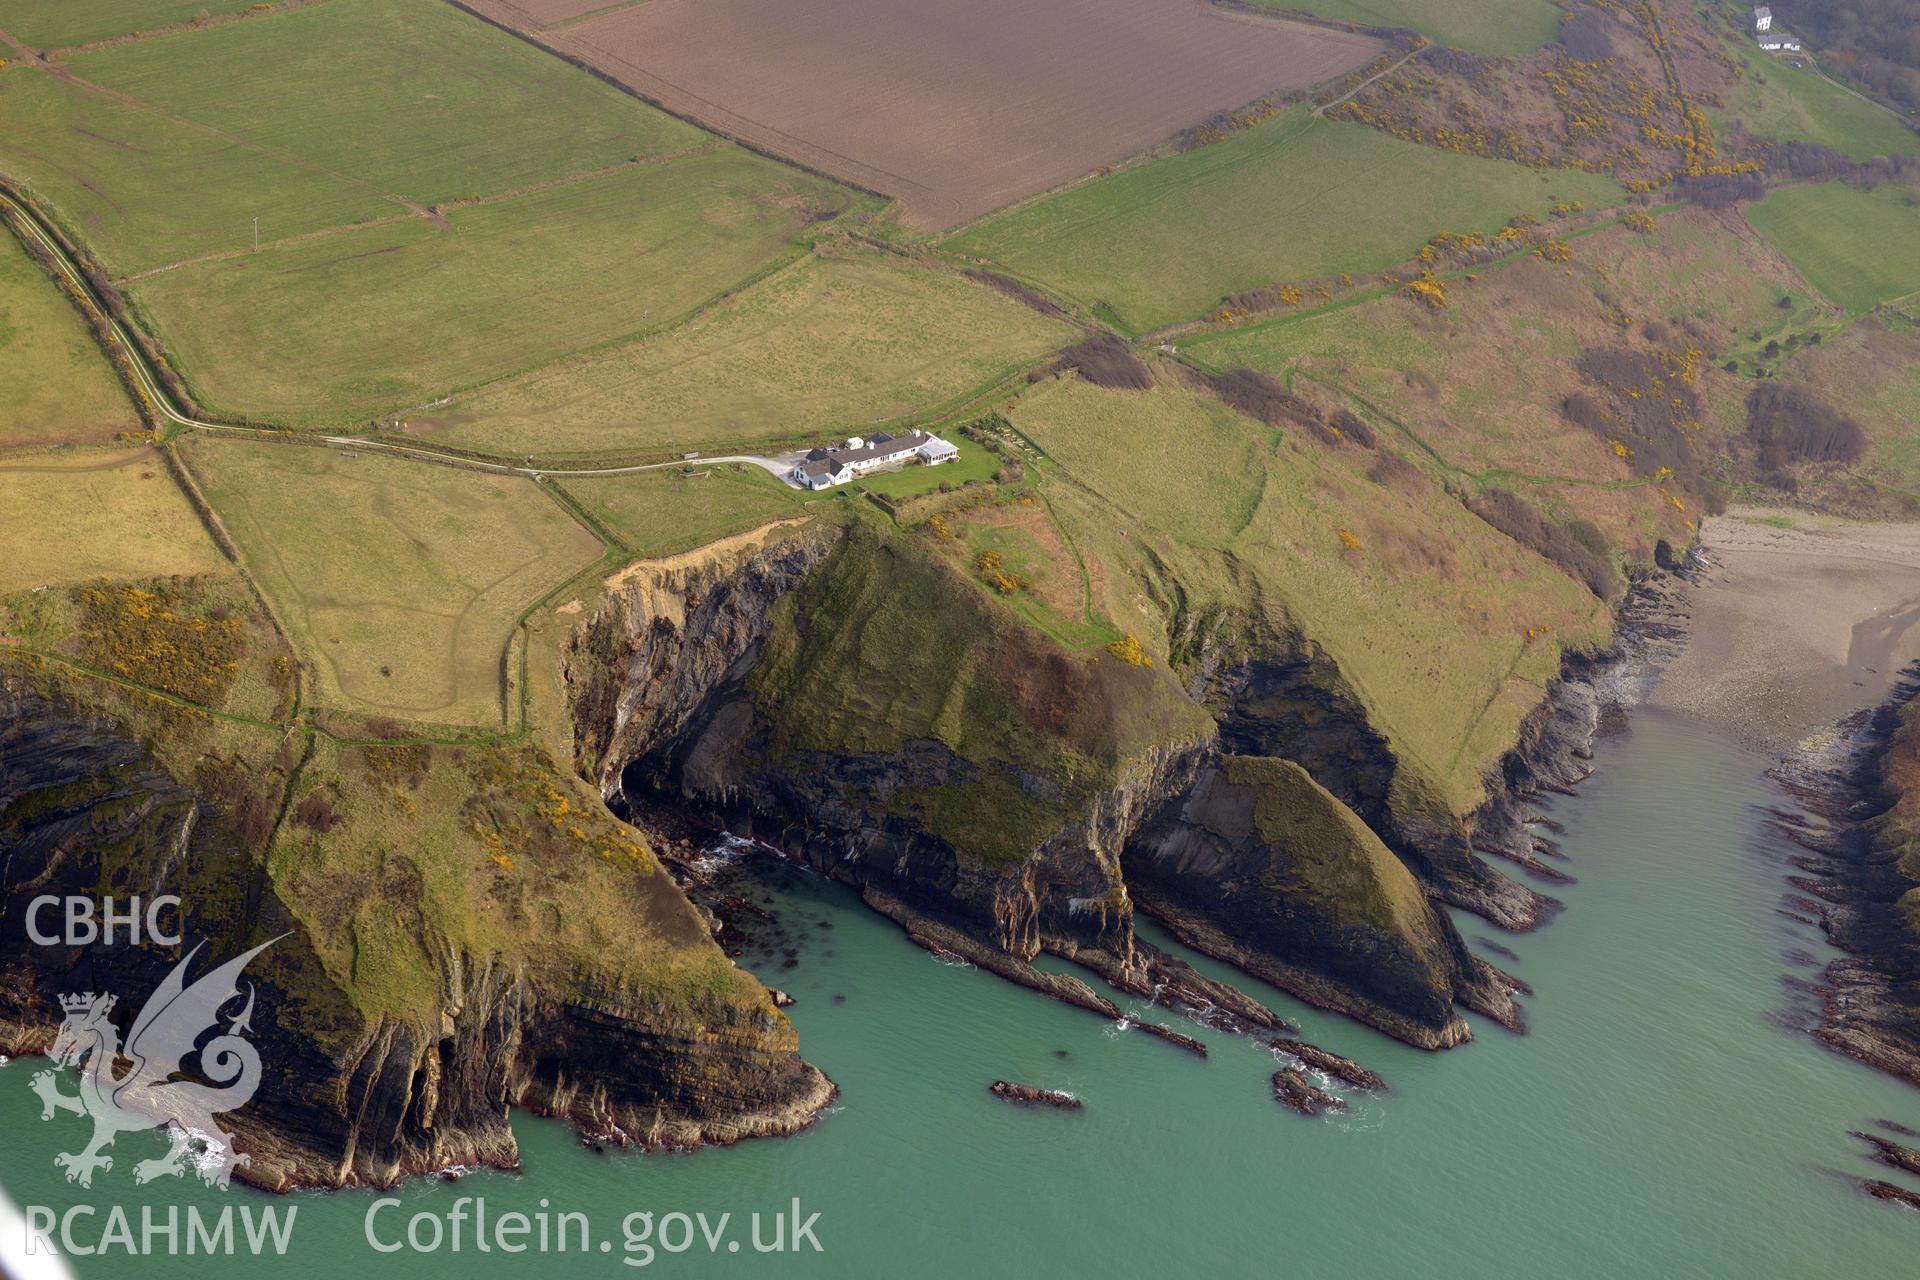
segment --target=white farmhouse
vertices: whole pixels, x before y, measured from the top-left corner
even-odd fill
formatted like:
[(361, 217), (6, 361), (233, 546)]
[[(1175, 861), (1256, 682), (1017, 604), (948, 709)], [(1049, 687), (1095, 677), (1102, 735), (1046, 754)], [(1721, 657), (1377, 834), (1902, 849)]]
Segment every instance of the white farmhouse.
[(1759, 35), (1757, 39), (1758, 47), (1764, 51), (1781, 51), (1785, 46), (1785, 40), (1781, 35), (1768, 33)]
[(1772, 21), (1772, 14), (1770, 8), (1765, 6), (1753, 9), (1754, 26), (1755, 32), (1765, 32), (1771, 29)]
[(815, 448), (793, 466), (786, 475), (790, 483), (813, 490), (819, 490), (846, 483), (860, 476), (885, 467), (916, 461), (931, 465), (955, 461), (959, 455), (958, 447), (925, 431), (915, 431), (902, 437), (880, 432), (868, 439), (853, 437), (837, 448)]

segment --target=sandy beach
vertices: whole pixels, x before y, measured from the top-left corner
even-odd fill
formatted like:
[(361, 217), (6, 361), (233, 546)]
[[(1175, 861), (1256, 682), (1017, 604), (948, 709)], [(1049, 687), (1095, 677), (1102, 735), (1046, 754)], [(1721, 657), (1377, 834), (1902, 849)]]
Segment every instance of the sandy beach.
[(1899, 671), (1920, 654), (1920, 524), (1861, 524), (1800, 512), (1739, 508), (1705, 523), (1701, 546), (1708, 565), (1699, 583), (1685, 589), (1693, 620), (1687, 644), (1656, 685), (1649, 702), (1688, 714), (1729, 731), (1747, 745), (1781, 756), (1834, 722), (1885, 697)]

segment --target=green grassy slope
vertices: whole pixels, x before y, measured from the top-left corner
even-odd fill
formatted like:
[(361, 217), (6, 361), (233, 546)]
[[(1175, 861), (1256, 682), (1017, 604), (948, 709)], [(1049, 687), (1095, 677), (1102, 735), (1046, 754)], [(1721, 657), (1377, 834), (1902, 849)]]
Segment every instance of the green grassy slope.
[[(1142, 749), (1204, 737), (1207, 718), (1163, 668), (1130, 665), (1108, 654), (1070, 654), (992, 602), (934, 553), (931, 530), (888, 538), (857, 528), (844, 548), (797, 591), (779, 600), (761, 660), (747, 682), (773, 725), (773, 751), (892, 753), (914, 739), (934, 740), (980, 768), (978, 778), (896, 794), (893, 803), (963, 851), (989, 862), (1019, 861)], [(1045, 781), (1023, 786), (1015, 769)]]
[(1397, 751), (1457, 813), (1479, 800), (1482, 778), (1558, 668), (1561, 648), (1594, 644), (1608, 632), (1605, 606), (1564, 574), (1483, 523), (1416, 470), (1376, 471), (1376, 453), (1351, 445), (1328, 446), (1295, 429), (1273, 429), (1225, 408), (1208, 392), (1185, 389), (1163, 368), (1159, 386), (1147, 392), (1101, 390), (1071, 377), (1038, 384), (1008, 414), (1096, 503), (1057, 502), (1077, 543), (1109, 584), (1105, 602), (1118, 624), (1157, 644), (1169, 626), (1120, 585), (1145, 548), (1179, 581), (1188, 617), (1223, 609), (1280, 635), (1301, 631), (1334, 658)]
[(411, 405), (639, 331), (667, 325), (784, 255), (812, 209), (833, 208), (846, 199), (843, 190), (731, 148), (659, 165), (640, 166), (496, 203), (457, 208), (442, 222), (416, 219), (281, 246), (150, 276), (130, 287), (210, 407), (299, 423), (347, 424), (386, 408)]
[(1075, 329), (952, 272), (930, 269), (879, 252), (825, 249), (666, 332), (592, 353), (464, 395), (443, 410), (412, 417), (412, 428), (448, 443), (507, 452), (553, 454), (627, 448), (700, 447), (709, 441), (739, 442), (812, 433), (847, 434), (964, 396), (1071, 340)]
[(1019, 274), (1055, 285), (1084, 303), (1105, 302), (1129, 331), (1141, 332), (1201, 315), (1224, 295), (1274, 281), (1375, 270), (1409, 259), (1426, 239), (1442, 230), (1491, 231), (1519, 212), (1540, 215), (1558, 198), (1600, 208), (1623, 197), (1609, 178), (1571, 172), (1539, 173), (1512, 163), (1461, 156), (1396, 139), (1364, 126), (1311, 120), (1301, 106), (1211, 146), (1150, 160), (979, 224), (946, 243), (955, 251), (1000, 262)]
[(255, 0), (11, 0), (0, 15), (0, 26), (35, 49), (53, 50), (195, 20), (203, 15), (218, 17), (252, 10)]
[(1829, 300), (1855, 314), (1920, 290), (1920, 191), (1890, 184), (1869, 192), (1837, 182), (1779, 190), (1747, 209), (1748, 218)]
[(112, 273), (145, 271), (189, 256), (250, 248), (256, 216), (265, 241), (402, 214), (406, 211), (378, 191), (344, 176), (305, 166), (294, 158), (238, 144), (205, 128), (170, 119), (141, 104), (118, 99), (24, 65), (0, 73), (0, 116), (13, 125), (0, 138), (0, 169), (20, 181), (79, 236)]
[(493, 193), (710, 141), (706, 135), (444, 4), (388, 0), (329, 0), (323, 4), (253, 20), (109, 48), (75, 57), (68, 64), (76, 75), (139, 98), (159, 109), (325, 171), (348, 174), (359, 184), (423, 204)]
[(1561, 10), (1547, 0), (1252, 0), (1275, 9), (1305, 11), (1322, 17), (1368, 25), (1412, 29), (1443, 45), (1487, 53), (1502, 54), (1530, 52), (1554, 37), (1558, 30)]
[(1739, 51), (1747, 61), (1747, 72), (1726, 96), (1725, 107), (1708, 109), (1708, 118), (1717, 128), (1736, 123), (1759, 136), (1825, 145), (1855, 159), (1869, 159), (1876, 156), (1920, 153), (1920, 135), (1882, 108), (1821, 78), (1812, 67), (1793, 68), (1787, 61)]

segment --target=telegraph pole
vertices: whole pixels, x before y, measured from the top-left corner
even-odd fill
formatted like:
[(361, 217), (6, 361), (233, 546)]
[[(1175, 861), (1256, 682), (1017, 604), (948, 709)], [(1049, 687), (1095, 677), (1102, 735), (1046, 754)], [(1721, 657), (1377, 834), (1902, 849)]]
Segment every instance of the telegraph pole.
[(253, 225), (254, 249), (256, 252), (259, 246), (258, 221), (258, 216), (253, 217)]

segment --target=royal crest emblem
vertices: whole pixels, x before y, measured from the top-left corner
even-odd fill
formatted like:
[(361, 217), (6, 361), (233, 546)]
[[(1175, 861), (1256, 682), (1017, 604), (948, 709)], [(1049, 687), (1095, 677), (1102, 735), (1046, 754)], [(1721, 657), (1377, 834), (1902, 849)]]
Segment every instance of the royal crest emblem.
[[(249, 1103), (262, 1078), (259, 1051), (248, 1041), (255, 996), (249, 985), (244, 1008), (227, 1019), (226, 1030), (201, 1044), (201, 1038), (220, 1024), (222, 1009), (239, 996), (240, 973), (276, 939), (241, 954), (187, 986), (186, 973), (202, 946), (197, 946), (169, 972), (134, 1020), (123, 1046), (111, 1016), (118, 997), (90, 992), (61, 997), (64, 1019), (49, 1055), (57, 1067), (78, 1069), (78, 1093), (65, 1094), (55, 1069), (34, 1074), (30, 1085), (43, 1101), (43, 1121), (65, 1112), (92, 1118), (94, 1137), (83, 1150), (54, 1157), (69, 1181), (90, 1188), (95, 1171), (112, 1171), (113, 1160), (107, 1153), (120, 1133), (166, 1129), (171, 1145), (166, 1154), (134, 1165), (135, 1181), (140, 1184), (193, 1169), (209, 1186), (228, 1186), (233, 1169), (248, 1162), (214, 1118)], [(189, 1064), (197, 1064), (199, 1080), (183, 1076)]]

